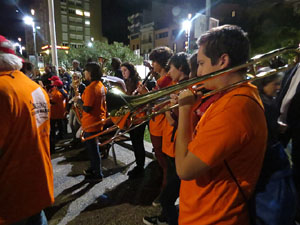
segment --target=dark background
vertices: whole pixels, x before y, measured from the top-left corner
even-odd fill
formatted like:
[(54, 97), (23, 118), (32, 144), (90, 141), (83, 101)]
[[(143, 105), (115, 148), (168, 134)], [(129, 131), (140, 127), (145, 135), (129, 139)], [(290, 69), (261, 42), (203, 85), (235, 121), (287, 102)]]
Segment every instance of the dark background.
[[(127, 28), (128, 24), (127, 17), (134, 13), (140, 12), (144, 9), (149, 7), (151, 3), (151, 0), (106, 0), (102, 0), (102, 25), (103, 35), (108, 38), (109, 43), (114, 41), (121, 42), (128, 44), (129, 42), (128, 37), (128, 30)], [(0, 15), (0, 33), (9, 39), (16, 41), (19, 36), (24, 40), (24, 26), (26, 26), (23, 22), (24, 15), (30, 15), (30, 7), (32, 0), (1, 0)], [(188, 3), (192, 4), (196, 6), (200, 4), (201, 1), (206, 2), (202, 0), (152, 0), (153, 1), (169, 2), (174, 4), (177, 3)], [(163, 14), (163, 8), (162, 11)]]

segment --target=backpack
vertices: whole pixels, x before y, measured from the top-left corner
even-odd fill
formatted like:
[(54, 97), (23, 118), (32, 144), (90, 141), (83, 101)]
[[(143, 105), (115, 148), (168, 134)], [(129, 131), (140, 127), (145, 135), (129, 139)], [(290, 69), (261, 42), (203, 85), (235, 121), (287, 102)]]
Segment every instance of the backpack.
[[(266, 152), (261, 174), (256, 185), (255, 190), (251, 198), (247, 199), (244, 193), (227, 162), (224, 160), (225, 165), (231, 176), (237, 185), (239, 190), (247, 204), (249, 212), (250, 222), (251, 225), (293, 225), (295, 220), (297, 205), (297, 194), (292, 175), (292, 171), (289, 164), (288, 158), (281, 143), (278, 142), (267, 149)], [(270, 170), (270, 165), (274, 166)]]

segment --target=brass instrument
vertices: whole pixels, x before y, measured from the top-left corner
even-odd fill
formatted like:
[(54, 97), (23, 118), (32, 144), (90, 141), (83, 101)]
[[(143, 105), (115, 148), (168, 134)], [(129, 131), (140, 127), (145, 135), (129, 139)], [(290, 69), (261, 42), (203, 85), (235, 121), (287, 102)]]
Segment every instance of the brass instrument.
[(73, 110), (74, 110), (77, 122), (80, 124), (81, 124), (81, 120), (83, 111), (83, 106), (82, 102), (80, 98), (79, 87), (80, 83), (80, 79), (78, 76), (78, 79), (74, 79), (74, 76), (72, 76), (72, 87), (74, 91), (74, 97), (68, 102), (71, 103), (73, 102), (72, 109)]
[[(295, 64), (299, 62), (300, 50), (299, 48), (288, 47), (274, 50), (262, 55), (258, 55), (252, 58), (246, 63), (241, 65), (211, 73), (200, 77), (196, 77), (189, 80), (184, 81), (179, 84), (171, 86), (149, 93), (135, 96), (129, 96), (125, 94), (118, 89), (113, 87), (108, 91), (106, 96), (107, 108), (110, 118), (115, 125), (109, 129), (110, 131), (119, 129), (124, 131), (118, 134), (101, 144), (104, 145), (112, 141), (135, 128), (148, 121), (153, 117), (157, 115), (178, 107), (178, 104), (168, 108), (164, 108), (157, 111), (153, 111), (153, 105), (164, 103), (166, 100), (166, 96), (169, 100), (169, 95), (177, 91), (188, 88), (192, 89), (192, 87), (201, 85), (206, 81), (225, 74), (234, 72), (243, 69), (248, 68), (249, 73), (247, 75), (243, 80), (220, 89), (210, 91), (204, 94), (202, 98), (207, 97), (219, 92), (233, 88), (247, 82), (253, 81), (265, 77), (281, 72), (285, 71), (295, 66)], [(291, 63), (268, 71), (267, 72), (257, 73), (259, 66), (277, 56), (286, 54), (287, 55), (296, 55), (296, 56)], [(139, 118), (140, 112), (146, 112), (145, 116)], [(107, 131), (102, 131), (97, 136), (101, 135)]]

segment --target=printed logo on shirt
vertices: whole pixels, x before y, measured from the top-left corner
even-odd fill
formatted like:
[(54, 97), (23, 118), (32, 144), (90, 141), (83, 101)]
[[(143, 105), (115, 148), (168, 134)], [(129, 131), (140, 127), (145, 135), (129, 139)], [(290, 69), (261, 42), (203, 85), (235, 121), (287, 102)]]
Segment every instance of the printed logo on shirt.
[(38, 127), (42, 124), (49, 119), (49, 110), (45, 96), (43, 92), (40, 87), (33, 91), (32, 94), (33, 102), (31, 102), (32, 106), (31, 113), (34, 117), (35, 116), (37, 127)]

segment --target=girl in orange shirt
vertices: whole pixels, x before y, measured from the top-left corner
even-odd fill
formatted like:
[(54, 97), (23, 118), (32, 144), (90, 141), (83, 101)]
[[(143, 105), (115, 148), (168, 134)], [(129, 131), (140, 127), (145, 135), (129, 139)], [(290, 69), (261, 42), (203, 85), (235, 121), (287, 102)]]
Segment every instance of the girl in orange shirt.
[[(157, 80), (157, 84), (154, 90), (158, 90), (165, 87), (172, 85), (172, 80), (168, 74), (167, 74), (169, 69), (168, 65), (168, 61), (173, 54), (173, 52), (170, 48), (163, 46), (165, 47), (158, 47), (152, 50), (149, 56), (149, 58), (152, 62), (153, 71), (159, 74), (160, 78)], [(159, 164), (163, 171), (163, 175), (162, 188), (165, 186), (167, 178), (166, 176), (167, 172), (167, 165), (165, 157), (162, 151), (162, 133), (165, 117), (164, 113), (155, 117), (149, 121), (149, 128), (151, 140), (153, 147), (155, 155)], [(160, 205), (159, 199), (159, 195), (153, 202), (154, 207)]]
[[(171, 225), (178, 225), (178, 212), (175, 203), (179, 195), (180, 180), (176, 172), (175, 161), (175, 147), (174, 147), (176, 135), (177, 125), (177, 117), (178, 113), (173, 111), (169, 111), (165, 113), (166, 120), (164, 120), (162, 135), (162, 152), (163, 152), (167, 167), (166, 174), (167, 179), (166, 184), (163, 188), (159, 198), (162, 208), (161, 214), (158, 216), (148, 217), (144, 217), (143, 220), (145, 224), (159, 224), (163, 222), (167, 222)], [(188, 60), (188, 55), (185, 53), (178, 53), (170, 58), (169, 63), (170, 68), (169, 73), (172, 80), (174, 84), (188, 79), (190, 71)]]

